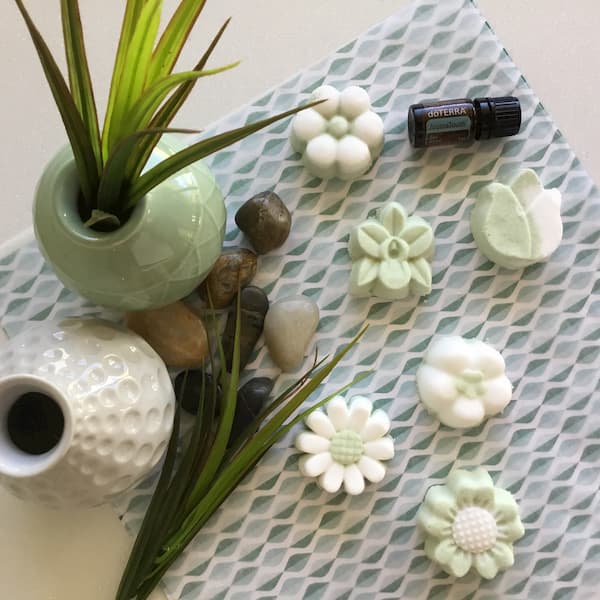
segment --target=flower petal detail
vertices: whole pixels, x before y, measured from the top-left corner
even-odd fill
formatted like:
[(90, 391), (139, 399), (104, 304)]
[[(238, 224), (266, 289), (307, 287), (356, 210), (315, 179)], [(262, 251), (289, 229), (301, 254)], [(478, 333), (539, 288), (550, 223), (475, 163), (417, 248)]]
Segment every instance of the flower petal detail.
[(502, 570), (506, 569), (510, 567), (514, 564), (514, 555), (512, 549), (507, 543), (497, 542), (489, 551), (492, 556), (496, 562), (498, 568)]
[(393, 439), (389, 436), (388, 436), (372, 441), (363, 443), (363, 446), (365, 454), (370, 457), (379, 460), (391, 460), (394, 456), (394, 444)]
[(452, 535), (452, 520), (441, 516), (432, 511), (426, 506), (421, 506), (417, 515), (417, 521), (421, 529), (428, 535), (438, 538), (450, 538)]
[(430, 226), (422, 217), (412, 216), (407, 219), (404, 229), (401, 234), (402, 239), (409, 245), (409, 257), (414, 258), (426, 255), (431, 249), (434, 242), (434, 238), (432, 230)]
[(405, 261), (386, 260), (381, 262), (379, 270), (379, 279), (382, 285), (389, 290), (402, 290), (408, 287), (411, 277), (411, 271), (408, 263)]
[(324, 132), (326, 129), (326, 120), (317, 111), (311, 108), (300, 112), (293, 121), (292, 130), (294, 135), (291, 139), (300, 142), (298, 151), (303, 151), (302, 144), (305, 146), (310, 140)]
[(351, 257), (355, 260), (366, 255), (375, 260), (379, 260), (380, 256), (380, 250), (381, 242), (375, 239), (364, 229), (364, 225), (355, 228), (350, 235), (349, 250)]
[(370, 400), (363, 396), (355, 396), (352, 400), (349, 413), (349, 417), (346, 428), (358, 433), (360, 433), (366, 424), (368, 419), (372, 412), (373, 406)]
[(485, 419), (485, 411), (482, 402), (477, 398), (473, 399), (459, 396), (455, 402), (444, 411), (440, 411), (442, 421), (449, 427), (462, 428), (468, 428), (477, 426)]
[(419, 295), (426, 295), (431, 292), (432, 282), (432, 276), (430, 264), (425, 258), (419, 258), (409, 262), (411, 274), (411, 281), (410, 285), (412, 293)]
[(473, 555), (457, 548), (456, 552), (454, 554), (450, 559), (448, 566), (450, 570), (455, 577), (462, 577), (468, 573), (472, 565), (473, 559), (472, 560)]
[(379, 219), (391, 236), (398, 237), (399, 238), (405, 227), (405, 223), (407, 222), (406, 214), (403, 207), (398, 202), (390, 202), (379, 212)]
[(458, 506), (469, 505), (474, 505), (484, 508), (490, 509), (494, 506), (495, 492), (493, 481), (485, 469), (479, 467), (470, 471), (461, 469), (457, 469), (448, 475), (447, 487), (455, 495)]
[(309, 432), (302, 432), (296, 437), (295, 444), (296, 448), (300, 451), (312, 454), (316, 454), (329, 451), (331, 443), (329, 439), (320, 436)]
[(347, 405), (343, 397), (341, 396), (335, 396), (327, 405), (327, 413), (330, 420), (336, 431), (341, 431), (347, 427), (349, 416)]
[(337, 463), (333, 462), (330, 466), (319, 478), (319, 485), (326, 491), (330, 493), (335, 493), (340, 489), (344, 476), (345, 467)]
[(444, 485), (435, 485), (428, 490), (424, 500), (423, 505), (429, 508), (434, 513), (445, 519), (452, 520), (454, 519), (457, 513), (458, 509), (455, 497), (449, 489)]
[(370, 238), (379, 245), (388, 239), (390, 235), (387, 229), (380, 223), (374, 219), (369, 219), (357, 227), (357, 230), (366, 236)]
[(492, 555), (488, 552), (484, 552), (473, 555), (473, 564), (475, 568), (482, 577), (486, 579), (492, 579), (498, 574), (498, 567)]
[(364, 490), (365, 486), (364, 477), (355, 463), (350, 465), (346, 466), (344, 473), (344, 488), (347, 493), (351, 495), (356, 495), (361, 494)]
[(375, 440), (387, 434), (391, 427), (391, 422), (387, 414), (382, 410), (376, 409), (369, 418), (360, 433), (361, 441), (366, 442)]
[(307, 426), (316, 434), (325, 438), (330, 439), (335, 435), (336, 431), (328, 416), (321, 410), (315, 410), (307, 416), (305, 421)]
[(365, 455), (363, 455), (358, 462), (357, 465), (364, 477), (371, 482), (376, 483), (382, 481), (385, 476), (385, 467), (378, 461)]
[(458, 550), (457, 546), (451, 538), (448, 538), (441, 540), (433, 550), (433, 559), (442, 565), (448, 565), (451, 560)]
[(311, 477), (317, 477), (330, 468), (334, 463), (330, 453), (328, 452), (322, 452), (324, 453), (301, 457), (299, 463), (299, 470), (304, 476)]
[(484, 383), (485, 387), (485, 391), (481, 399), (484, 406), (486, 414), (491, 415), (499, 413), (510, 403), (512, 396), (512, 385), (510, 381), (507, 377), (502, 375), (502, 376), (489, 380)]
[(368, 257), (365, 257), (354, 262), (352, 269), (351, 281), (353, 285), (353, 289), (352, 293), (368, 293), (371, 285), (377, 278), (379, 271), (379, 264)]

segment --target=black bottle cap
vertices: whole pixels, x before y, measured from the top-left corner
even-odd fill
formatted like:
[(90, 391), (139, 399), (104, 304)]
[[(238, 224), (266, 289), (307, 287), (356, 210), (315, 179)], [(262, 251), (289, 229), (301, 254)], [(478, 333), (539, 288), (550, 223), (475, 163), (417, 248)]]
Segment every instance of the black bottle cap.
[(507, 97), (483, 98), (477, 98), (473, 100), (478, 115), (479, 129), (477, 139), (485, 139), (511, 136), (518, 133), (521, 125), (521, 109), (519, 100), (515, 97)]

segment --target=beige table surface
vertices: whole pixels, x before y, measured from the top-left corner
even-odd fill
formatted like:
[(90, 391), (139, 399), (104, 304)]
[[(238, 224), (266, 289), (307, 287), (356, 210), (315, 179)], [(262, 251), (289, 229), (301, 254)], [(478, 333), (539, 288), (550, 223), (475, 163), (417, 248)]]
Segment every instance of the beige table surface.
[[(210, 37), (227, 16), (235, 17), (215, 59), (215, 64), (240, 58), (244, 61), (238, 69), (201, 83), (181, 114), (178, 125), (200, 128), (248, 101), (332, 51), (408, 3), (403, 0), (211, 0), (183, 58), (184, 64), (193, 64)], [(600, 180), (600, 3), (594, 0), (479, 0), (478, 5), (596, 182)], [(47, 511), (15, 500), (0, 490), (0, 600), (112, 600), (130, 542), (125, 530), (109, 507), (74, 513)], [(44, 164), (66, 140), (28, 36), (12, 0), (0, 2), (0, 73), (2, 80), (0, 103), (0, 130), (2, 134), (0, 165), (0, 243), (30, 227), (30, 204), (35, 182)], [(100, 106), (105, 97), (121, 15), (122, 0), (80, 0), (88, 41), (88, 48)], [(60, 49), (59, 0), (26, 0), (26, 4), (54, 50)], [(175, 0), (165, 0), (166, 11), (175, 5)], [(158, 592), (152, 600), (163, 599)]]

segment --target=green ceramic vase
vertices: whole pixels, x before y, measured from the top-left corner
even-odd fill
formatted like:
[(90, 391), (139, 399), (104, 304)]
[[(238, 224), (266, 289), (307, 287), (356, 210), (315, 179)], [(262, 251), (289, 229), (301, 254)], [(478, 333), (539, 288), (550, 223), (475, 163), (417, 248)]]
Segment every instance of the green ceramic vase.
[[(65, 286), (97, 304), (128, 311), (155, 308), (171, 303), (191, 293), (206, 276), (221, 252), (225, 229), (226, 212), (222, 195), (209, 169), (201, 162), (193, 164), (162, 183), (145, 196), (137, 205), (128, 221), (115, 232), (97, 232), (84, 226), (77, 210), (79, 187), (75, 164), (70, 147), (66, 147), (52, 159), (41, 176), (35, 195), (33, 210), (34, 231), (42, 253)], [(163, 139), (153, 153), (148, 166), (159, 163), (178, 149), (174, 139)]]

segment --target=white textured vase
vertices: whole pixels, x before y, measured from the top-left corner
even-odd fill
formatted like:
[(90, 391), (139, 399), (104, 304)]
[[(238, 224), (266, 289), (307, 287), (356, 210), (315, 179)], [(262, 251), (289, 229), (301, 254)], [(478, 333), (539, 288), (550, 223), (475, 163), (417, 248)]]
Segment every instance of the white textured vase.
[[(152, 348), (139, 336), (113, 323), (95, 319), (64, 319), (31, 327), (0, 347), (0, 482), (18, 497), (53, 507), (88, 507), (100, 504), (137, 483), (157, 464), (166, 448), (172, 428), (174, 412), (174, 392), (166, 367)], [(19, 428), (33, 430), (42, 435), (49, 422), (48, 413), (60, 421), (62, 413), (62, 427), (53, 427), (53, 447), (41, 453), (23, 449)]]

